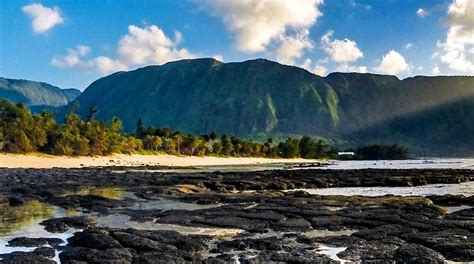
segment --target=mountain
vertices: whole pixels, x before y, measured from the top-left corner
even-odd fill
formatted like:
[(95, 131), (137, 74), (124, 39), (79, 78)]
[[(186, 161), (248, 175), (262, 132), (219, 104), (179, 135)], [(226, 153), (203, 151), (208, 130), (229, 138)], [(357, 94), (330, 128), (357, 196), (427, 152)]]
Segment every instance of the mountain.
[(80, 91), (76, 89), (61, 89), (46, 83), (26, 80), (9, 79), (5, 78), (0, 78), (0, 98), (9, 100), (15, 103), (22, 103), (28, 106), (44, 106), (57, 107), (66, 105), (77, 97), (80, 93)]
[[(313, 135), (354, 144), (397, 142), (407, 143), (421, 153), (425, 151), (437, 154), (447, 153), (448, 148), (464, 147), (465, 142), (457, 139), (463, 129), (450, 130), (442, 129), (445, 122), (455, 121), (473, 128), (471, 111), (474, 104), (464, 99), (474, 96), (474, 77), (429, 77), (419, 76), (402, 80), (390, 75), (351, 73), (332, 73), (323, 78), (297, 67), (283, 65), (267, 60), (260, 59), (234, 63), (225, 63), (212, 59), (195, 59), (172, 62), (159, 66), (150, 66), (128, 72), (119, 72), (100, 79), (91, 84), (68, 108), (75, 108), (84, 117), (92, 106), (99, 110), (96, 118), (107, 121), (114, 116), (122, 118), (125, 130), (133, 131), (138, 118), (142, 118), (144, 124), (177, 129), (187, 132), (202, 133), (215, 132), (248, 137), (275, 135)], [(420, 131), (439, 133), (444, 135), (431, 135), (436, 138), (444, 138), (442, 144), (419, 135)], [(474, 154), (474, 148), (462, 154)]]

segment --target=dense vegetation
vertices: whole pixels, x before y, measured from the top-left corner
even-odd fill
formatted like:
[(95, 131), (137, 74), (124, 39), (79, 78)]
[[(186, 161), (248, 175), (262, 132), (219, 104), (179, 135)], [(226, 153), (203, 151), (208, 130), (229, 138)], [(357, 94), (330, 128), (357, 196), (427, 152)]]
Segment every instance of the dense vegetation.
[(190, 134), (186, 134), (166, 128), (144, 127), (141, 118), (137, 122), (135, 135), (128, 135), (122, 131), (122, 125), (120, 119), (114, 118), (106, 124), (100, 121), (94, 120), (97, 109), (91, 109), (86, 119), (82, 120), (78, 115), (71, 113), (66, 116), (63, 124), (57, 124), (52, 114), (46, 111), (39, 114), (32, 114), (27, 107), (21, 104), (14, 104), (4, 100), (0, 100), (0, 151), (19, 153), (38, 151), (53, 154), (74, 156), (91, 155), (106, 155), (114, 153), (154, 152), (161, 152), (179, 155), (195, 155), (200, 156), (207, 155), (230, 156), (274, 157), (295, 158), (293, 157), (316, 158), (334, 157), (338, 152), (321, 140), (317, 141), (309, 137), (295, 138), (289, 138), (283, 142), (278, 143), (269, 138), (264, 144), (223, 135), (219, 137), (216, 133), (198, 136)]
[[(122, 119), (125, 131), (133, 132), (138, 116), (142, 117), (144, 123), (158, 127), (166, 127), (199, 135), (213, 131), (217, 133), (249, 138), (260, 138), (300, 135), (326, 138), (335, 142), (348, 141), (354, 145), (403, 143), (416, 151), (416, 155), (452, 155), (459, 153), (466, 155), (474, 155), (474, 137), (468, 137), (474, 130), (474, 105), (472, 101), (459, 104), (460, 100), (474, 97), (474, 77), (460, 76), (416, 77), (399, 80), (397, 76), (353, 73), (332, 73), (325, 77), (320, 77), (300, 68), (283, 65), (267, 60), (254, 60), (236, 63), (224, 63), (211, 59), (197, 59), (172, 62), (157, 66), (151, 66), (128, 72), (119, 72), (95, 81), (77, 98), (80, 108), (75, 111), (85, 119), (90, 107), (100, 108), (97, 119), (106, 121), (116, 116)], [(438, 115), (440, 109), (452, 104)]]
[(6, 99), (15, 103), (21, 103), (30, 107), (33, 106), (48, 106), (53, 107), (64, 106), (76, 98), (80, 93), (80, 91), (76, 89), (61, 89), (46, 83), (26, 80), (22, 80), (3, 78), (0, 77), (0, 98)]
[(407, 159), (410, 151), (406, 148), (397, 144), (389, 145), (381, 145), (377, 144), (375, 145), (371, 145), (360, 147), (355, 150), (351, 149), (344, 151), (347, 152), (352, 152), (355, 154), (352, 156), (344, 156), (341, 158), (345, 159), (368, 160), (394, 160)]

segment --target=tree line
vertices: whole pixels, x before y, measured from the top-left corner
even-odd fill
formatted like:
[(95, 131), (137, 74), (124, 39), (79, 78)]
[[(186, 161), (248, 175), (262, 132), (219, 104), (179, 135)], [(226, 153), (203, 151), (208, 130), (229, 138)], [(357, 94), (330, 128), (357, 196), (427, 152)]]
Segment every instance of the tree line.
[(184, 133), (167, 128), (144, 127), (141, 119), (138, 119), (136, 130), (134, 134), (127, 134), (122, 129), (122, 122), (116, 117), (106, 123), (94, 119), (97, 109), (90, 109), (90, 113), (84, 121), (77, 114), (69, 113), (62, 124), (56, 123), (53, 113), (46, 111), (33, 115), (26, 106), (21, 104), (14, 104), (6, 100), (0, 100), (0, 151), (15, 153), (41, 152), (58, 155), (79, 156), (92, 155), (107, 155), (115, 153), (164, 153), (178, 155), (203, 156), (207, 155), (252, 157), (315, 158), (329, 157), (336, 151), (322, 140), (316, 141), (309, 137), (297, 138), (289, 138), (283, 142), (275, 142), (271, 137), (264, 143), (241, 139), (233, 136), (222, 135), (220, 136), (215, 133), (200, 136)]
[(168, 128), (160, 128), (144, 125), (141, 119), (138, 119), (135, 132), (131, 134), (125, 133), (122, 129), (122, 122), (116, 117), (106, 123), (93, 119), (98, 109), (92, 108), (84, 120), (74, 113), (69, 113), (62, 124), (56, 123), (53, 113), (46, 111), (33, 115), (26, 106), (21, 104), (14, 104), (6, 100), (0, 100), (0, 151), (15, 153), (39, 152), (57, 155), (80, 156), (89, 156), (107, 155), (115, 153), (149, 153), (153, 154), (164, 153), (176, 155), (203, 156), (211, 155), (216, 156), (289, 158), (299, 157), (308, 159), (331, 158), (337, 158), (337, 149), (322, 140), (316, 140), (308, 136), (300, 137), (290, 137), (280, 143), (270, 138), (263, 143), (225, 135), (218, 135), (214, 132), (206, 135), (199, 135), (188, 134)]

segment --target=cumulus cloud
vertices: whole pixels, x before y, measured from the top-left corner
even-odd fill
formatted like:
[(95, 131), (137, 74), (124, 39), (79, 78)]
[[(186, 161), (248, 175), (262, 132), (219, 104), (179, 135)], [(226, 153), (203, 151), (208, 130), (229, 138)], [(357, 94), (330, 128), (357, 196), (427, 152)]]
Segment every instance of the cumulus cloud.
[(359, 48), (354, 40), (346, 39), (333, 39), (332, 37), (334, 33), (333, 31), (329, 31), (321, 37), (321, 46), (324, 51), (328, 56), (331, 61), (338, 63), (337, 70), (341, 72), (359, 72), (363, 73), (367, 72), (367, 68), (364, 66), (355, 66), (351, 64), (355, 62), (364, 56), (363, 52)]
[(326, 75), (328, 71), (327, 68), (321, 65), (316, 65), (313, 70), (313, 74), (314, 72), (315, 74), (320, 76), (324, 76)]
[(345, 63), (342, 64), (341, 64), (337, 67), (337, 71), (342, 72), (354, 72), (363, 73), (367, 73), (367, 67), (365, 66), (356, 66)]
[(333, 31), (329, 31), (321, 37), (322, 44), (323, 50), (327, 53), (331, 60), (338, 63), (344, 63), (353, 62), (363, 57), (363, 53), (358, 47), (356, 42), (352, 40), (346, 38), (342, 40), (338, 39), (330, 39), (334, 33)]
[(301, 58), (303, 54), (304, 49), (310, 49), (314, 47), (309, 38), (309, 30), (304, 30), (293, 37), (287, 36), (282, 36), (281, 44), (278, 48), (276, 52), (277, 61), (287, 64), (294, 64), (296, 58)]
[(432, 69), (432, 73), (435, 75), (439, 75), (440, 73), (440, 68), (437, 66), (436, 66)]
[(474, 1), (468, 0), (454, 0), (448, 8), (447, 19), (448, 30), (445, 42), (438, 43), (438, 45), (440, 52), (434, 54), (443, 62), (447, 64), (451, 69), (462, 72), (474, 73)]
[(319, 60), (313, 67), (312, 62), (312, 60), (307, 58), (304, 61), (301, 65), (299, 65), (300, 67), (305, 69), (315, 74), (320, 76), (324, 76), (326, 75), (328, 71), (326, 67), (320, 64), (325, 62), (323, 60)]
[(322, 14), (318, 7), (323, 3), (323, 0), (300, 0), (296, 1), (292, 0), (267, 1), (215, 0), (205, 0), (200, 2), (203, 7), (213, 15), (220, 18), (228, 30), (233, 34), (235, 47), (239, 50), (244, 52), (251, 53), (263, 52), (267, 51), (269, 46), (277, 46), (276, 55), (277, 60), (283, 63), (294, 64), (294, 60), (301, 57), (304, 50), (313, 48), (308, 36), (308, 29), (317, 22), (318, 19)]
[(176, 47), (182, 40), (181, 32), (175, 33), (175, 39), (173, 40), (166, 36), (164, 32), (161, 29), (154, 25), (148, 27), (142, 28), (132, 25), (128, 26), (128, 34), (122, 37), (119, 43), (118, 52), (120, 61), (127, 65), (140, 65), (153, 63), (156, 64), (162, 64), (169, 61), (194, 57), (187, 49)]
[(424, 10), (423, 8), (419, 8), (416, 13), (419, 17), (423, 17), (422, 18), (427, 16), (429, 14), (428, 11)]
[(54, 57), (51, 62), (52, 65), (60, 68), (64, 68), (88, 71), (94, 71), (102, 74), (106, 74), (122, 70), (126, 70), (134, 66), (139, 66), (149, 64), (161, 64), (175, 60), (196, 57), (186, 49), (177, 47), (182, 40), (182, 36), (180, 32), (175, 32), (175, 36), (174, 40), (168, 37), (161, 29), (154, 25), (142, 28), (132, 25), (128, 26), (128, 33), (121, 38), (118, 44), (117, 51), (117, 58), (112, 58), (105, 56), (99, 56), (95, 58), (88, 59), (86, 58), (92, 50), (89, 47), (80, 45), (68, 50), (66, 55)]
[(60, 9), (56, 6), (52, 8), (46, 7), (41, 4), (37, 3), (32, 4), (28, 5), (22, 7), (22, 11), (29, 15), (32, 20), (32, 27), (34, 32), (38, 34), (44, 33), (51, 29), (55, 26), (64, 22), (64, 20), (61, 16)]
[(390, 50), (387, 54), (384, 55), (379, 65), (373, 69), (380, 73), (385, 74), (395, 75), (409, 71), (412, 67), (407, 63), (405, 59), (401, 54), (394, 50)]
[(126, 70), (128, 68), (119, 61), (108, 58), (109, 57), (102, 56), (92, 59), (84, 59), (91, 51), (90, 47), (86, 46), (79, 45), (69, 50), (68, 48), (67, 55), (58, 57), (54, 57), (51, 61), (52, 65), (59, 68), (80, 70), (85, 71), (94, 71), (98, 72), (102, 74), (106, 74), (122, 70)]

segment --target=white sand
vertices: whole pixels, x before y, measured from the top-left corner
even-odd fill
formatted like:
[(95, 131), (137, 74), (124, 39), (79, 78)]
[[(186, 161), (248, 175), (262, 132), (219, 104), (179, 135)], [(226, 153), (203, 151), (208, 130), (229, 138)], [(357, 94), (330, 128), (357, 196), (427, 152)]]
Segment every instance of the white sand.
[(90, 157), (78, 157), (56, 156), (40, 154), (30, 154), (26, 155), (14, 154), (0, 154), (0, 167), (15, 168), (51, 168), (55, 167), (66, 168), (71, 168), (101, 166), (142, 166), (146, 165), (153, 166), (159, 165), (166, 166), (182, 167), (193, 166), (210, 166), (233, 165), (251, 165), (281, 163), (316, 163), (321, 161), (316, 160), (298, 159), (279, 159), (257, 158), (236, 158), (232, 157), (228, 158), (218, 157), (197, 157), (165, 155), (129, 155), (119, 154), (110, 156)]

